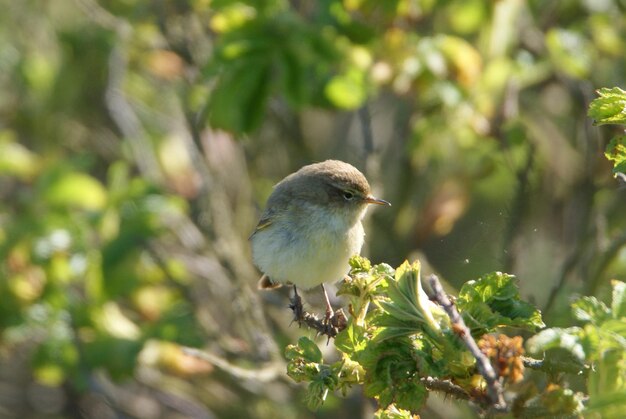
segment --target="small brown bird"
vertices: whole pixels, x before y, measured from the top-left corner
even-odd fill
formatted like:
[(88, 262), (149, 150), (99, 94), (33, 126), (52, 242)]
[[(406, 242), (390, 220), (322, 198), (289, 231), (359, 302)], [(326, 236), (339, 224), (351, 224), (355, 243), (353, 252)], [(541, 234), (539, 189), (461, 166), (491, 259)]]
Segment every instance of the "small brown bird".
[(349, 271), (348, 258), (360, 252), (365, 236), (361, 221), (369, 204), (390, 205), (387, 201), (372, 197), (369, 183), (361, 172), (350, 164), (335, 159), (305, 166), (285, 178), (275, 186), (259, 222), (251, 237), (253, 260), (256, 266), (264, 273), (258, 284), (260, 289), (274, 288), (287, 283), (306, 289), (322, 284), (327, 306), (327, 320), (333, 314), (323, 283), (336, 281), (344, 277)]

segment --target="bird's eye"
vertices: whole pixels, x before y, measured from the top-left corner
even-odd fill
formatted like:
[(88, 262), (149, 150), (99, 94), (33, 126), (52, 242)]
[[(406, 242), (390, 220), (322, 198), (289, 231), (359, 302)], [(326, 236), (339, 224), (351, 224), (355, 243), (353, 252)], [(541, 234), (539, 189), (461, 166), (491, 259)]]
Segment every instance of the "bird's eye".
[(345, 199), (349, 201), (353, 199), (355, 194), (350, 191), (344, 191), (343, 194), (344, 199)]

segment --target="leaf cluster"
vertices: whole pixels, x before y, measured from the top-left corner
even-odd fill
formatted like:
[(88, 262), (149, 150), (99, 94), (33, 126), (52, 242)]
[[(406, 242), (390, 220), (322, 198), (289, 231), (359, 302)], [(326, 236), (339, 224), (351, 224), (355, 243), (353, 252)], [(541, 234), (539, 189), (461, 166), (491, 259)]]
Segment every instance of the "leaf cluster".
[(577, 364), (582, 372), (586, 364), (592, 366), (588, 372), (587, 388), (589, 398), (585, 412), (599, 414), (603, 417), (616, 417), (626, 409), (626, 283), (615, 280), (612, 283), (612, 300), (609, 306), (594, 297), (585, 296), (576, 299), (572, 304), (572, 316), (579, 322), (580, 326), (565, 328), (551, 328), (543, 330), (527, 341), (527, 348), (531, 354), (543, 356), (546, 362), (554, 364), (566, 358), (570, 363)]
[[(191, 306), (181, 289), (187, 280), (187, 272), (173, 260), (159, 259), (151, 252), (150, 242), (166, 234), (167, 222), (184, 214), (187, 208), (182, 200), (158, 190), (143, 179), (132, 175), (127, 163), (119, 162), (110, 166), (105, 182), (78, 170), (66, 161), (46, 161), (33, 152), (28, 158), (39, 163), (29, 174), (30, 179), (20, 187), (38, 205), (23, 207), (15, 223), (5, 225), (0, 246), (0, 258), (8, 262), (0, 268), (0, 295), (0, 335), (5, 348), (29, 345), (32, 351), (33, 375), (38, 382), (51, 386), (71, 382), (82, 388), (88, 378), (83, 371), (101, 369), (117, 380), (131, 376), (146, 343), (173, 341), (191, 345), (202, 342)], [(4, 147), (20, 147), (9, 139), (4, 139)], [(166, 366), (176, 369), (175, 361)], [(16, 173), (23, 170), (15, 165)]]
[[(362, 385), (367, 396), (377, 400), (380, 408), (378, 415), (393, 411), (400, 415), (418, 412), (427, 400), (429, 391), (423, 382), (426, 378), (448, 383), (466, 398), (484, 406), (488, 404), (484, 389), (484, 381), (477, 371), (475, 359), (458, 338), (454, 326), (439, 306), (430, 301), (421, 284), (419, 263), (410, 264), (406, 262), (394, 270), (387, 265), (371, 265), (367, 259), (357, 256), (351, 258), (352, 273), (340, 287), (340, 293), (349, 297), (352, 316), (346, 329), (339, 333), (335, 340), (335, 347), (340, 351), (341, 359), (333, 364), (325, 364), (313, 342), (304, 338), (295, 345), (288, 347), (289, 375), (297, 381), (309, 383), (307, 399), (311, 407), (318, 407), (328, 392), (340, 389), (344, 391), (356, 384)], [(522, 301), (510, 275), (494, 273), (467, 284), (459, 298), (460, 313), (474, 320), (476, 336), (499, 331), (502, 326), (512, 326), (532, 332), (543, 325), (540, 313), (529, 304)], [(509, 364), (521, 365), (520, 359)], [(517, 351), (513, 356), (518, 357), (521, 352)]]
[[(593, 119), (595, 125), (615, 124), (626, 125), (626, 92), (617, 86), (612, 88), (602, 88), (597, 91), (599, 97), (593, 100), (589, 105), (588, 116)], [(613, 173), (617, 176), (618, 173), (624, 175), (626, 172), (626, 135), (617, 135), (612, 138), (605, 150), (605, 155), (607, 159), (613, 163)]]

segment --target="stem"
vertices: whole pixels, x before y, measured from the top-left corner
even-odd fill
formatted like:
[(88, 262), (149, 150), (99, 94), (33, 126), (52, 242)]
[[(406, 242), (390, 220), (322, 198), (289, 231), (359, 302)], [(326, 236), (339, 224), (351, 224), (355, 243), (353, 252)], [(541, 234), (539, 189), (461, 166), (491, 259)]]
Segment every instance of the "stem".
[(369, 299), (362, 304), (357, 317), (356, 320), (356, 325), (359, 326), (364, 326), (365, 320), (365, 318), (367, 314), (370, 302)]

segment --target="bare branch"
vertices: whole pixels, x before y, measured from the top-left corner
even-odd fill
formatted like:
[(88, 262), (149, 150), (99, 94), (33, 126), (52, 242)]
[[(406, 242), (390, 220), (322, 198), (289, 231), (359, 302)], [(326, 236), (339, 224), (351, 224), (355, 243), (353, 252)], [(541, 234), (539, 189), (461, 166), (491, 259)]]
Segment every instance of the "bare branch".
[(457, 335), (465, 344), (476, 359), (478, 371), (485, 379), (487, 386), (489, 396), (497, 410), (502, 410), (506, 409), (506, 402), (504, 399), (502, 386), (489, 360), (486, 355), (482, 353), (472, 336), (469, 329), (465, 324), (463, 319), (454, 305), (445, 293), (436, 275), (430, 275), (429, 282), (432, 292), (431, 298), (440, 304), (449, 316)]
[(308, 327), (316, 330), (318, 334), (327, 336), (329, 340), (334, 337), (347, 326), (347, 319), (342, 309), (335, 310), (328, 323), (321, 319), (315, 314), (306, 312), (303, 307), (301, 298), (295, 289), (294, 295), (291, 299), (289, 307), (294, 313), (294, 320), (300, 325), (304, 324)]
[(261, 382), (267, 382), (275, 380), (286, 368), (284, 364), (275, 361), (260, 368), (252, 369), (243, 368), (232, 364), (228, 361), (212, 353), (194, 348), (186, 347), (182, 348), (184, 354), (203, 360), (208, 362), (237, 379), (250, 380)]
[(466, 392), (463, 388), (455, 384), (448, 380), (443, 380), (434, 378), (429, 376), (430, 377), (421, 377), (420, 382), (429, 390), (437, 391), (445, 393), (457, 399), (464, 400), (473, 400), (470, 394)]

